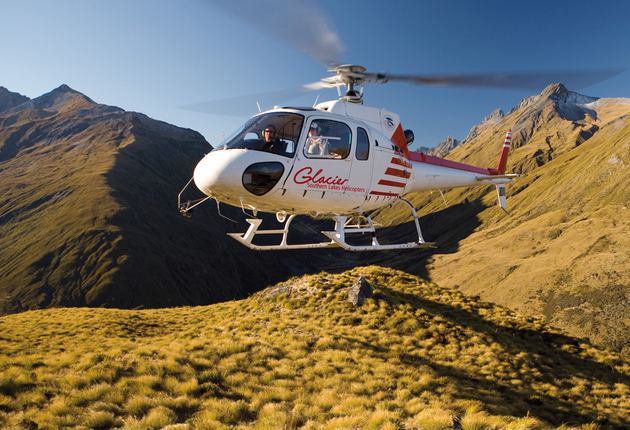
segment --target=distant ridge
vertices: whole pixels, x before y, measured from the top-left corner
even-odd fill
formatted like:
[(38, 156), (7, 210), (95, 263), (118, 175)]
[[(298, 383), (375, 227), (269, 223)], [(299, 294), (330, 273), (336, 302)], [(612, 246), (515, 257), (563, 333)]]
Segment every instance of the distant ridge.
[(450, 136), (449, 135), (446, 139), (439, 143), (436, 147), (432, 148), (428, 148), (422, 147), (418, 149), (418, 152), (421, 152), (431, 156), (444, 157), (456, 147), (461, 143), (457, 140)]

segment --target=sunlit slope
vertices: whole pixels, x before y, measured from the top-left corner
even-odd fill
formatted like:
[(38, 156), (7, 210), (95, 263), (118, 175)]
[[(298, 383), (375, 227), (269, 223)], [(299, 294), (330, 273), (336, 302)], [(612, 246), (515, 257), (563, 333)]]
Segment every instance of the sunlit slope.
[[(336, 429), (340, 428), (419, 429), (482, 428), (538, 430), (551, 429), (620, 429), (629, 427), (630, 364), (617, 354), (564, 335), (535, 320), (398, 271), (373, 266), (360, 268), (336, 275), (325, 273), (293, 279), (282, 287), (283, 293), (273, 296), (272, 289), (243, 300), (202, 307), (153, 310), (62, 309), (32, 311), (0, 318), (0, 426), (10, 428), (24, 427), (45, 429), (80, 426), (105, 429), (118, 427), (148, 429), (176, 425), (178, 429), (243, 428)], [(377, 296), (357, 308), (348, 302), (348, 289), (362, 275), (373, 287)]]
[(287, 267), (264, 260), (264, 256), (241, 248), (225, 234), (227, 221), (214, 213), (185, 220), (177, 211), (177, 194), (190, 178), (195, 165), (211, 148), (202, 136), (191, 130), (183, 129), (114, 107), (99, 105), (65, 85), (46, 95), (0, 112), (0, 314), (54, 306), (150, 307), (209, 303), (241, 297), (289, 275)]
[[(476, 138), (451, 153), (448, 158), (481, 166), (495, 167), (503, 140), (508, 128), (513, 130), (513, 148), (508, 165), (508, 172), (519, 172), (525, 176), (508, 185), (508, 215), (497, 206), (495, 189), (456, 189), (445, 192), (446, 206), (439, 193), (414, 194), (410, 199), (419, 210), (426, 240), (437, 242), (438, 250), (413, 256), (402, 253), (391, 259), (390, 265), (428, 276), (440, 285), (459, 288), (463, 291), (532, 315), (544, 315), (550, 323), (564, 328), (574, 335), (587, 336), (597, 342), (621, 349), (629, 346), (630, 320), (630, 239), (628, 235), (630, 218), (630, 99), (591, 99), (568, 92), (563, 87), (551, 86), (539, 96), (528, 99), (498, 121), (482, 130)], [(383, 213), (382, 218), (387, 223), (394, 222), (397, 213)]]

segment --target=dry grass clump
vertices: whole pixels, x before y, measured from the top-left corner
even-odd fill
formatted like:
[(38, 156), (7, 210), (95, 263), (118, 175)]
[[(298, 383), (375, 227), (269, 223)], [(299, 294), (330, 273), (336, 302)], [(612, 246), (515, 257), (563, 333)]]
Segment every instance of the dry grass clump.
[[(56, 309), (26, 313), (0, 318), (0, 424), (3, 428), (186, 429), (356, 428), (379, 429), (521, 429), (526, 430), (623, 428), (630, 425), (630, 364), (617, 354), (597, 348), (546, 327), (538, 321), (437, 286), (401, 272), (370, 266), (335, 275), (323, 273), (298, 280), (309, 287), (299, 293), (270, 297), (260, 293), (248, 299), (204, 307), (137, 311), (82, 309)], [(347, 288), (361, 275), (376, 289), (377, 297), (356, 308), (347, 301)], [(112, 330), (124, 324), (128, 331)]]

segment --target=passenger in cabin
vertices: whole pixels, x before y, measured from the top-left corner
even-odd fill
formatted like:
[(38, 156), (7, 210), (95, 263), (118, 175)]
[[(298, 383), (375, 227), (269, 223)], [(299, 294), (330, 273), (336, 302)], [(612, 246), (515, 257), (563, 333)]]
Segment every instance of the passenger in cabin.
[(330, 157), (334, 156), (335, 154), (329, 152), (330, 146), (327, 138), (323, 137), (318, 137), (322, 135), (319, 129), (319, 124), (315, 122), (312, 122), (308, 133), (307, 150), (307, 154), (315, 156)]

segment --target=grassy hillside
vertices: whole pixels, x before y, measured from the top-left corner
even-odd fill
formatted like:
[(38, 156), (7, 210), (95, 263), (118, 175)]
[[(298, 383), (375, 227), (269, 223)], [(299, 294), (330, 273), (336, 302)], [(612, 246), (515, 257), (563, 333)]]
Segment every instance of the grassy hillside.
[[(430, 283), (405, 273), (373, 266), (336, 274), (322, 273), (289, 281), (276, 296), (269, 290), (246, 299), (207, 306), (155, 310), (55, 309), (25, 312), (0, 318), (0, 426), (6, 428), (48, 429), (69, 427), (101, 429), (117, 428), (134, 429), (304, 428), (321, 429), (356, 428), (381, 429), (621, 429), (630, 426), (630, 363), (615, 353), (594, 347), (586, 341), (563, 335), (534, 319)], [(347, 301), (347, 288), (361, 275), (374, 287), (377, 296), (356, 308)]]

